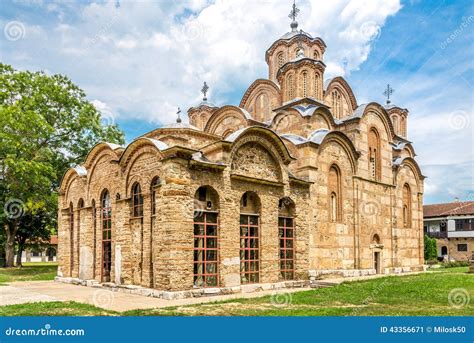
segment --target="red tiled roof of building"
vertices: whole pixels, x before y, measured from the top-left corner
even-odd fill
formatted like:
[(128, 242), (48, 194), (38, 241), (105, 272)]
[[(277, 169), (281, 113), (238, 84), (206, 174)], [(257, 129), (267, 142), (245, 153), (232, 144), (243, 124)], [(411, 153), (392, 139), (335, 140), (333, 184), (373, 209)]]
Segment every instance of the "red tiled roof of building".
[(435, 217), (439, 217), (451, 215), (465, 215), (474, 214), (474, 201), (454, 201), (456, 202), (427, 205), (423, 205), (423, 214), (424, 218)]
[(53, 245), (57, 245), (58, 243), (58, 236), (56, 235), (51, 235), (50, 238), (50, 244)]

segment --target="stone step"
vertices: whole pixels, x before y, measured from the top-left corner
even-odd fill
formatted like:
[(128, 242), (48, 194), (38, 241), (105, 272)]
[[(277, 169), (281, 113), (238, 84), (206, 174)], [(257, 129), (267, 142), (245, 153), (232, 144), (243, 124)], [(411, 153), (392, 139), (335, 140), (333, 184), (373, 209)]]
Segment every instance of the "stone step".
[(339, 284), (338, 282), (326, 281), (312, 281), (310, 285), (311, 288), (324, 288), (333, 287)]

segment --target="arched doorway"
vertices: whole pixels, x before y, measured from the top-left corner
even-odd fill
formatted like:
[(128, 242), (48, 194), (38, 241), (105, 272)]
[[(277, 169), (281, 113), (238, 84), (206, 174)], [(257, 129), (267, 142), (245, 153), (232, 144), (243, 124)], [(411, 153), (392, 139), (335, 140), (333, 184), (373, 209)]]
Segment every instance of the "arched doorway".
[(55, 261), (56, 253), (56, 249), (55, 249), (51, 247), (49, 247), (46, 252), (47, 258), (48, 261), (51, 262)]
[(371, 246), (373, 249), (373, 269), (375, 269), (376, 274), (380, 274), (382, 271), (382, 250), (383, 246), (381, 243), (380, 238), (378, 234), (374, 234), (372, 238), (372, 242)]
[(442, 246), (441, 249), (441, 256), (445, 256), (448, 255), (448, 250), (447, 246)]
[(242, 284), (255, 283), (259, 283), (260, 267), (260, 250), (259, 252), (260, 243), (259, 239), (260, 235), (260, 200), (257, 194), (253, 192), (245, 192), (241, 198), (240, 211), (240, 266), (241, 282)]
[(194, 273), (194, 287), (215, 287), (219, 285), (218, 262), (218, 236), (219, 232), (218, 227), (218, 219), (219, 201), (217, 192), (210, 187), (201, 187), (195, 192), (194, 203)]

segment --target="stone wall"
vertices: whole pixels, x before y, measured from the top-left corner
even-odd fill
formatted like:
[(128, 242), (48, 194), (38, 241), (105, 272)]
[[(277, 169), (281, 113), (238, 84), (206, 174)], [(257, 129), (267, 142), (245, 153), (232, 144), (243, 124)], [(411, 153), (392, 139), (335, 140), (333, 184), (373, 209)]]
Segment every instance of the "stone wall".
[[(213, 189), (218, 195), (219, 236), (219, 287), (236, 287), (240, 285), (240, 203), (243, 194), (250, 191), (257, 195), (260, 203), (260, 283), (275, 283), (281, 281), (279, 266), (278, 207), (280, 199), (287, 197), (295, 204), (295, 280), (303, 280), (325, 274), (362, 275), (375, 273), (375, 253), (380, 256), (378, 272), (418, 269), (423, 262), (422, 207), (423, 182), (416, 169), (408, 163), (393, 167), (392, 133), (382, 114), (374, 110), (340, 128), (347, 136), (331, 133), (319, 144), (292, 145), (289, 141), (284, 142), (271, 130), (251, 128), (233, 141), (217, 141), (214, 136), (202, 133), (193, 136), (193, 130), (183, 129), (186, 133), (180, 136), (179, 129), (155, 130), (151, 135), (172, 144), (182, 145), (195, 149), (206, 144), (204, 159), (195, 159), (194, 150), (174, 147), (160, 150), (149, 140), (137, 140), (124, 151), (103, 145), (94, 148), (85, 163), (87, 176), (69, 171), (61, 187), (58, 218), (59, 241), (58, 256), (60, 276), (102, 282), (102, 228), (101, 197), (106, 189), (112, 201), (112, 256), (111, 281), (116, 284), (135, 285), (167, 291), (182, 291), (194, 288), (193, 265), (195, 193), (202, 185)], [(375, 127), (380, 135), (381, 177), (374, 180), (369, 174), (368, 147), (368, 132)], [(338, 189), (338, 217), (333, 222), (330, 211), (329, 169), (335, 164), (340, 172), (340, 185)], [(143, 201), (143, 216), (132, 217), (132, 186), (140, 184)], [(403, 187), (406, 183), (410, 188), (412, 211), (409, 225), (403, 225)], [(69, 208), (72, 202), (74, 210), (74, 229), (71, 241)], [(319, 115), (304, 122), (322, 124), (323, 117)], [(151, 186), (155, 177), (160, 180), (153, 194)], [(301, 135), (313, 127), (299, 127)], [(284, 145), (290, 145), (294, 160)], [(156, 203), (156, 213), (152, 214), (153, 199)], [(80, 198), (85, 204), (79, 209)]]

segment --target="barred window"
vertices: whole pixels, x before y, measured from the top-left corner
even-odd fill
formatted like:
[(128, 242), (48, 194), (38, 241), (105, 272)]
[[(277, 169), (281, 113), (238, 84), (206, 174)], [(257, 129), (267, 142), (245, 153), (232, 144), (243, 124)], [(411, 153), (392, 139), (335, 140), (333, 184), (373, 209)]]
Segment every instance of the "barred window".
[(132, 216), (135, 217), (142, 217), (143, 215), (143, 196), (141, 192), (141, 188), (139, 183), (135, 183), (132, 188)]

